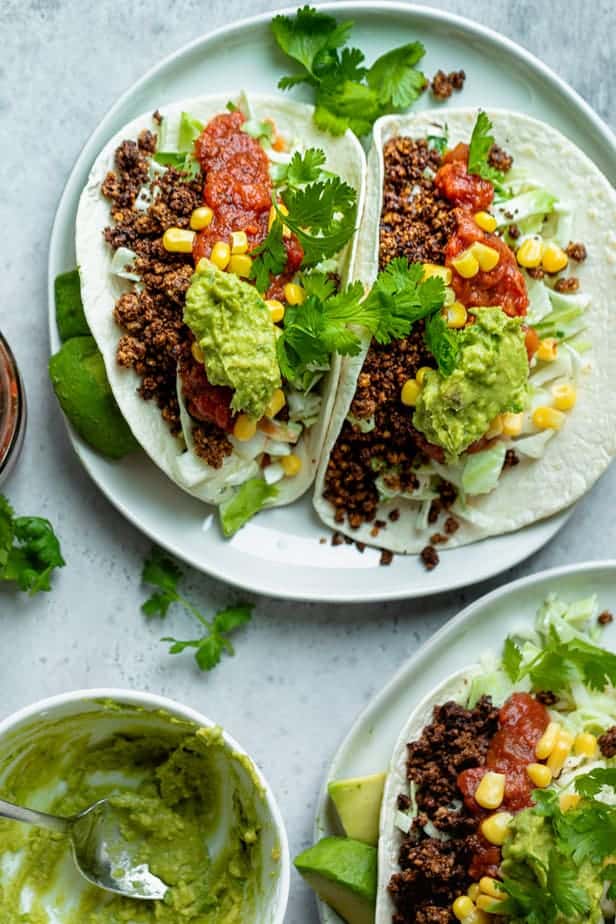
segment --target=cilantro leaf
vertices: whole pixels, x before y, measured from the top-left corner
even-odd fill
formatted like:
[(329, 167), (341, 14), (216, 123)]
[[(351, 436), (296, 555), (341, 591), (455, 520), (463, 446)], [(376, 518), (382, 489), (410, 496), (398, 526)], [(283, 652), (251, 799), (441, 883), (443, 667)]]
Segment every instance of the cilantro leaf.
[(316, 181), (321, 175), (322, 169), (326, 162), (326, 156), (322, 149), (316, 148), (309, 148), (303, 154), (296, 150), (288, 165), (286, 176), (286, 181), (289, 186), (300, 186), (310, 182)]
[(495, 142), (492, 133), (492, 124), (485, 112), (479, 111), (469, 144), (468, 161), (468, 172), (479, 176), (496, 184), (500, 184), (504, 179), (504, 174), (491, 166), (488, 160), (490, 151)]
[(507, 675), (512, 682), (517, 682), (520, 676), (520, 669), (522, 661), (522, 653), (519, 647), (511, 637), (507, 637), (505, 641), (502, 658), (502, 664)]
[(336, 136), (342, 135), (347, 129), (351, 129), (360, 138), (369, 133), (375, 120), (380, 116), (381, 110), (376, 91), (361, 83), (347, 79), (341, 80), (336, 76), (332, 76), (323, 81), (317, 92), (314, 120), (318, 128)]
[(599, 768), (583, 775), (577, 776), (575, 780), (575, 786), (578, 793), (587, 798), (594, 798), (600, 793), (603, 787), (612, 787), (616, 792), (616, 766), (609, 768)]
[(143, 604), (141, 608), (145, 615), (165, 617), (171, 604), (181, 599), (177, 589), (179, 581), (182, 577), (182, 571), (175, 562), (158, 547), (153, 547), (149, 557), (145, 560), (141, 577), (142, 583), (159, 588)]
[(544, 883), (534, 878), (530, 867), (524, 867), (524, 872), (520, 872), (516, 878), (505, 876), (502, 885), (509, 897), (499, 907), (503, 912), (529, 924), (552, 924), (561, 919), (561, 915), (568, 917), (587, 914), (590, 910), (590, 898), (586, 890), (578, 884), (578, 870), (554, 849), (550, 852)]
[(253, 261), (250, 272), (250, 278), (255, 280), (256, 289), (262, 294), (266, 292), (269, 287), (272, 275), (279, 275), (284, 269), (287, 262), (287, 252), (283, 242), (283, 225), (281, 219), (276, 217), (264, 241), (254, 249), (251, 254)]
[(242, 526), (265, 506), (269, 500), (274, 500), (278, 495), (278, 488), (274, 485), (268, 485), (262, 478), (252, 478), (242, 484), (232, 497), (218, 508), (221, 526), (224, 534), (227, 538), (235, 534)]
[(214, 627), (217, 632), (228, 633), (244, 625), (251, 620), (252, 612), (252, 605), (243, 604), (228, 607), (216, 613), (214, 620)]
[[(335, 18), (306, 5), (298, 10), (295, 17), (279, 15), (272, 20), (271, 28), (278, 44), (284, 52), (299, 63), (304, 69), (300, 78), (290, 78), (295, 81), (317, 79), (317, 74), (328, 62), (330, 53), (345, 44), (353, 25), (351, 21), (338, 24)], [(288, 87), (287, 81), (282, 89)]]
[(301, 283), (307, 295), (313, 295), (321, 300), (325, 300), (335, 293), (336, 287), (334, 280), (324, 273), (316, 272), (311, 272), (302, 274)]
[(12, 547), (14, 534), (14, 513), (13, 509), (5, 496), (0, 494), (0, 574), (1, 574), (7, 562), (10, 551)]
[(421, 264), (410, 264), (406, 258), (396, 258), (379, 274), (366, 301), (366, 307), (378, 307), (379, 321), (372, 333), (379, 344), (407, 336), (414, 322), (429, 315), (442, 307), (444, 299), (444, 285), (442, 279), (436, 276), (423, 281), (423, 268)]
[(524, 667), (521, 676), (529, 676), (535, 689), (555, 692), (568, 690), (572, 679), (576, 673), (590, 689), (601, 691), (609, 684), (616, 685), (616, 654), (580, 639), (575, 638), (567, 642), (561, 642), (558, 636), (553, 635), (546, 643), (540, 653)]
[(439, 370), (443, 376), (449, 376), (458, 364), (460, 348), (457, 336), (453, 330), (448, 327), (440, 312), (435, 312), (426, 322), (424, 339), (427, 347), (433, 355), (437, 363)]
[(416, 41), (388, 52), (376, 60), (368, 71), (367, 78), (368, 85), (377, 92), (380, 105), (388, 110), (404, 109), (409, 107), (420, 95), (426, 84), (426, 76), (414, 67), (425, 54), (425, 47), (421, 42)]
[(297, 237), (304, 251), (303, 265), (308, 266), (313, 265), (339, 252), (352, 236), (355, 231), (357, 196), (356, 190), (338, 176), (334, 176), (329, 179), (314, 182), (302, 187), (286, 187), (283, 196), (284, 203), (289, 215), (282, 215), (278, 203), (274, 203), (279, 218)]
[(612, 862), (606, 865), (603, 870), (603, 877), (605, 881), (610, 883), (610, 886), (607, 892), (607, 898), (612, 901), (616, 900), (616, 863)]
[(4, 496), (0, 494), (0, 580), (15, 583), (20, 590), (27, 591), (31, 595), (51, 589), (51, 577), (54, 570), (65, 565), (58, 539), (49, 520), (39, 517), (15, 517), (12, 507)]

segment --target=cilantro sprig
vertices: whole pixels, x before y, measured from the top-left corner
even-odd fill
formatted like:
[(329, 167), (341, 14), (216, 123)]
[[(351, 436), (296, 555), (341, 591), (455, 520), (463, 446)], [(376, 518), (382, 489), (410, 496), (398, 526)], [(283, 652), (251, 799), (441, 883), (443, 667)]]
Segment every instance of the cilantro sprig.
[(480, 111), (475, 122), (469, 145), (468, 160), (468, 172), (479, 176), (493, 183), (495, 187), (501, 189), (505, 178), (503, 173), (490, 165), (489, 160), (489, 154), (495, 142), (492, 132), (493, 126), (491, 121), (484, 111)]
[(510, 679), (515, 683), (524, 677), (529, 676), (534, 689), (556, 692), (570, 690), (571, 681), (578, 675), (590, 689), (602, 691), (608, 683), (616, 686), (616, 654), (584, 640), (575, 638), (568, 641), (562, 641), (552, 628), (540, 652), (525, 664), (522, 651), (515, 639), (509, 638), (506, 643), (504, 652), (503, 665)]
[(279, 15), (272, 20), (272, 30), (279, 47), (300, 66), (298, 74), (283, 77), (279, 82), (279, 87), (286, 90), (305, 82), (315, 90), (315, 123), (322, 129), (336, 135), (342, 134), (349, 128), (359, 136), (367, 134), (378, 117), (389, 112), (403, 111), (416, 100), (427, 84), (425, 76), (416, 66), (424, 56), (425, 49), (421, 42), (413, 42), (392, 50), (381, 56), (369, 68), (364, 65), (365, 57), (360, 49), (347, 46), (353, 26), (352, 21), (338, 22), (333, 16), (306, 5), (298, 10), (294, 17)]
[(27, 516), (15, 517), (13, 509), (4, 495), (0, 495), (0, 580), (15, 583), (19, 589), (33, 595), (51, 589), (51, 578), (54, 570), (66, 565), (62, 555), (59, 541), (49, 520), (44, 518)]
[(251, 604), (241, 604), (228, 607), (219, 611), (209, 620), (185, 597), (179, 592), (178, 585), (184, 574), (179, 566), (159, 548), (153, 547), (149, 556), (145, 561), (142, 572), (142, 582), (151, 586), (157, 588), (142, 605), (142, 610), (147, 617), (165, 617), (172, 604), (179, 603), (194, 616), (203, 628), (202, 634), (197, 638), (186, 640), (179, 640), (172, 637), (163, 637), (161, 641), (170, 643), (169, 654), (179, 654), (188, 649), (194, 650), (195, 661), (202, 671), (210, 671), (219, 664), (224, 653), (231, 655), (235, 653), (233, 645), (228, 635), (250, 621), (253, 607)]

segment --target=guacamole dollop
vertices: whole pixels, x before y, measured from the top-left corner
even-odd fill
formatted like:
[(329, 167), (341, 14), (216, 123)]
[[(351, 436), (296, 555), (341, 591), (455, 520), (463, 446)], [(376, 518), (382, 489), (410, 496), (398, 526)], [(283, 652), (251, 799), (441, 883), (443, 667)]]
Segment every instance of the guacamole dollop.
[(507, 316), (498, 306), (474, 310), (475, 321), (459, 332), (460, 355), (458, 365), (447, 378), (435, 370), (427, 373), (417, 403), (412, 423), (432, 443), (442, 447), (450, 457), (456, 457), (487, 432), (491, 423), (498, 414), (509, 411), (518, 412), (524, 409), (527, 394), (528, 362), (520, 319)]
[(255, 287), (244, 282), (236, 274), (223, 272), (207, 259), (199, 262), (197, 272), (193, 275), (186, 297), (183, 320), (189, 326), (204, 354), (208, 380), (211, 384), (230, 387), (234, 392), (231, 405), (234, 411), (243, 411), (257, 420), (262, 417), (275, 389), (280, 386), (281, 380), (276, 351), (276, 329), (268, 309)]

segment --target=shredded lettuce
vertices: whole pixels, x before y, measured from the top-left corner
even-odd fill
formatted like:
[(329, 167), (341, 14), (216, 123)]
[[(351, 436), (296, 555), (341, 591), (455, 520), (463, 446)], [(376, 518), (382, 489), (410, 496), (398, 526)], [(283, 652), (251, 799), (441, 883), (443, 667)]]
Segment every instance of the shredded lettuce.
[(535, 188), (494, 206), (493, 211), (499, 227), (506, 226), (513, 223), (518, 224), (531, 216), (544, 215), (552, 211), (557, 201), (557, 197), (543, 188)]
[(462, 487), (466, 494), (471, 495), (487, 494), (495, 488), (498, 482), (504, 463), (508, 445), (503, 441), (499, 441), (496, 445), (488, 449), (469, 455), (466, 460), (462, 475)]
[(110, 273), (124, 279), (136, 282), (140, 281), (141, 276), (130, 269), (137, 256), (135, 252), (125, 247), (119, 247), (114, 253), (110, 266)]
[(556, 432), (554, 429), (548, 429), (517, 439), (513, 444), (515, 451), (532, 459), (538, 459), (542, 457), (548, 442), (552, 439)]
[(356, 429), (363, 433), (372, 432), (376, 426), (374, 415), (368, 418), (357, 418), (354, 414), (348, 413), (346, 418), (352, 425)]
[(278, 488), (272, 484), (268, 484), (261, 478), (253, 478), (243, 483), (234, 496), (219, 507), (220, 522), (224, 535), (228, 538), (232, 536), (256, 514), (271, 502), (278, 496)]

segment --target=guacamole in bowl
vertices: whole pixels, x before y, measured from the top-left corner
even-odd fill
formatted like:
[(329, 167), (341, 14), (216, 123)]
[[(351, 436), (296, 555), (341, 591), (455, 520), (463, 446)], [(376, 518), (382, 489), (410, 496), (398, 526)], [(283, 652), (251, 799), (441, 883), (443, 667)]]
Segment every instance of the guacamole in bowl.
[(288, 850), (282, 821), (266, 783), (247, 755), (216, 725), (175, 703), (145, 694), (125, 694), (108, 690), (65, 695), (34, 707), (0, 724), (0, 798), (59, 815), (73, 815), (104, 797), (123, 813), (122, 836), (137, 845), (138, 858), (169, 887), (162, 901), (140, 901), (111, 894), (87, 884), (74, 865), (67, 836), (0, 819), (0, 904), (3, 924), (113, 924), (117, 922), (171, 924), (223, 924), (283, 921), (288, 888)]

